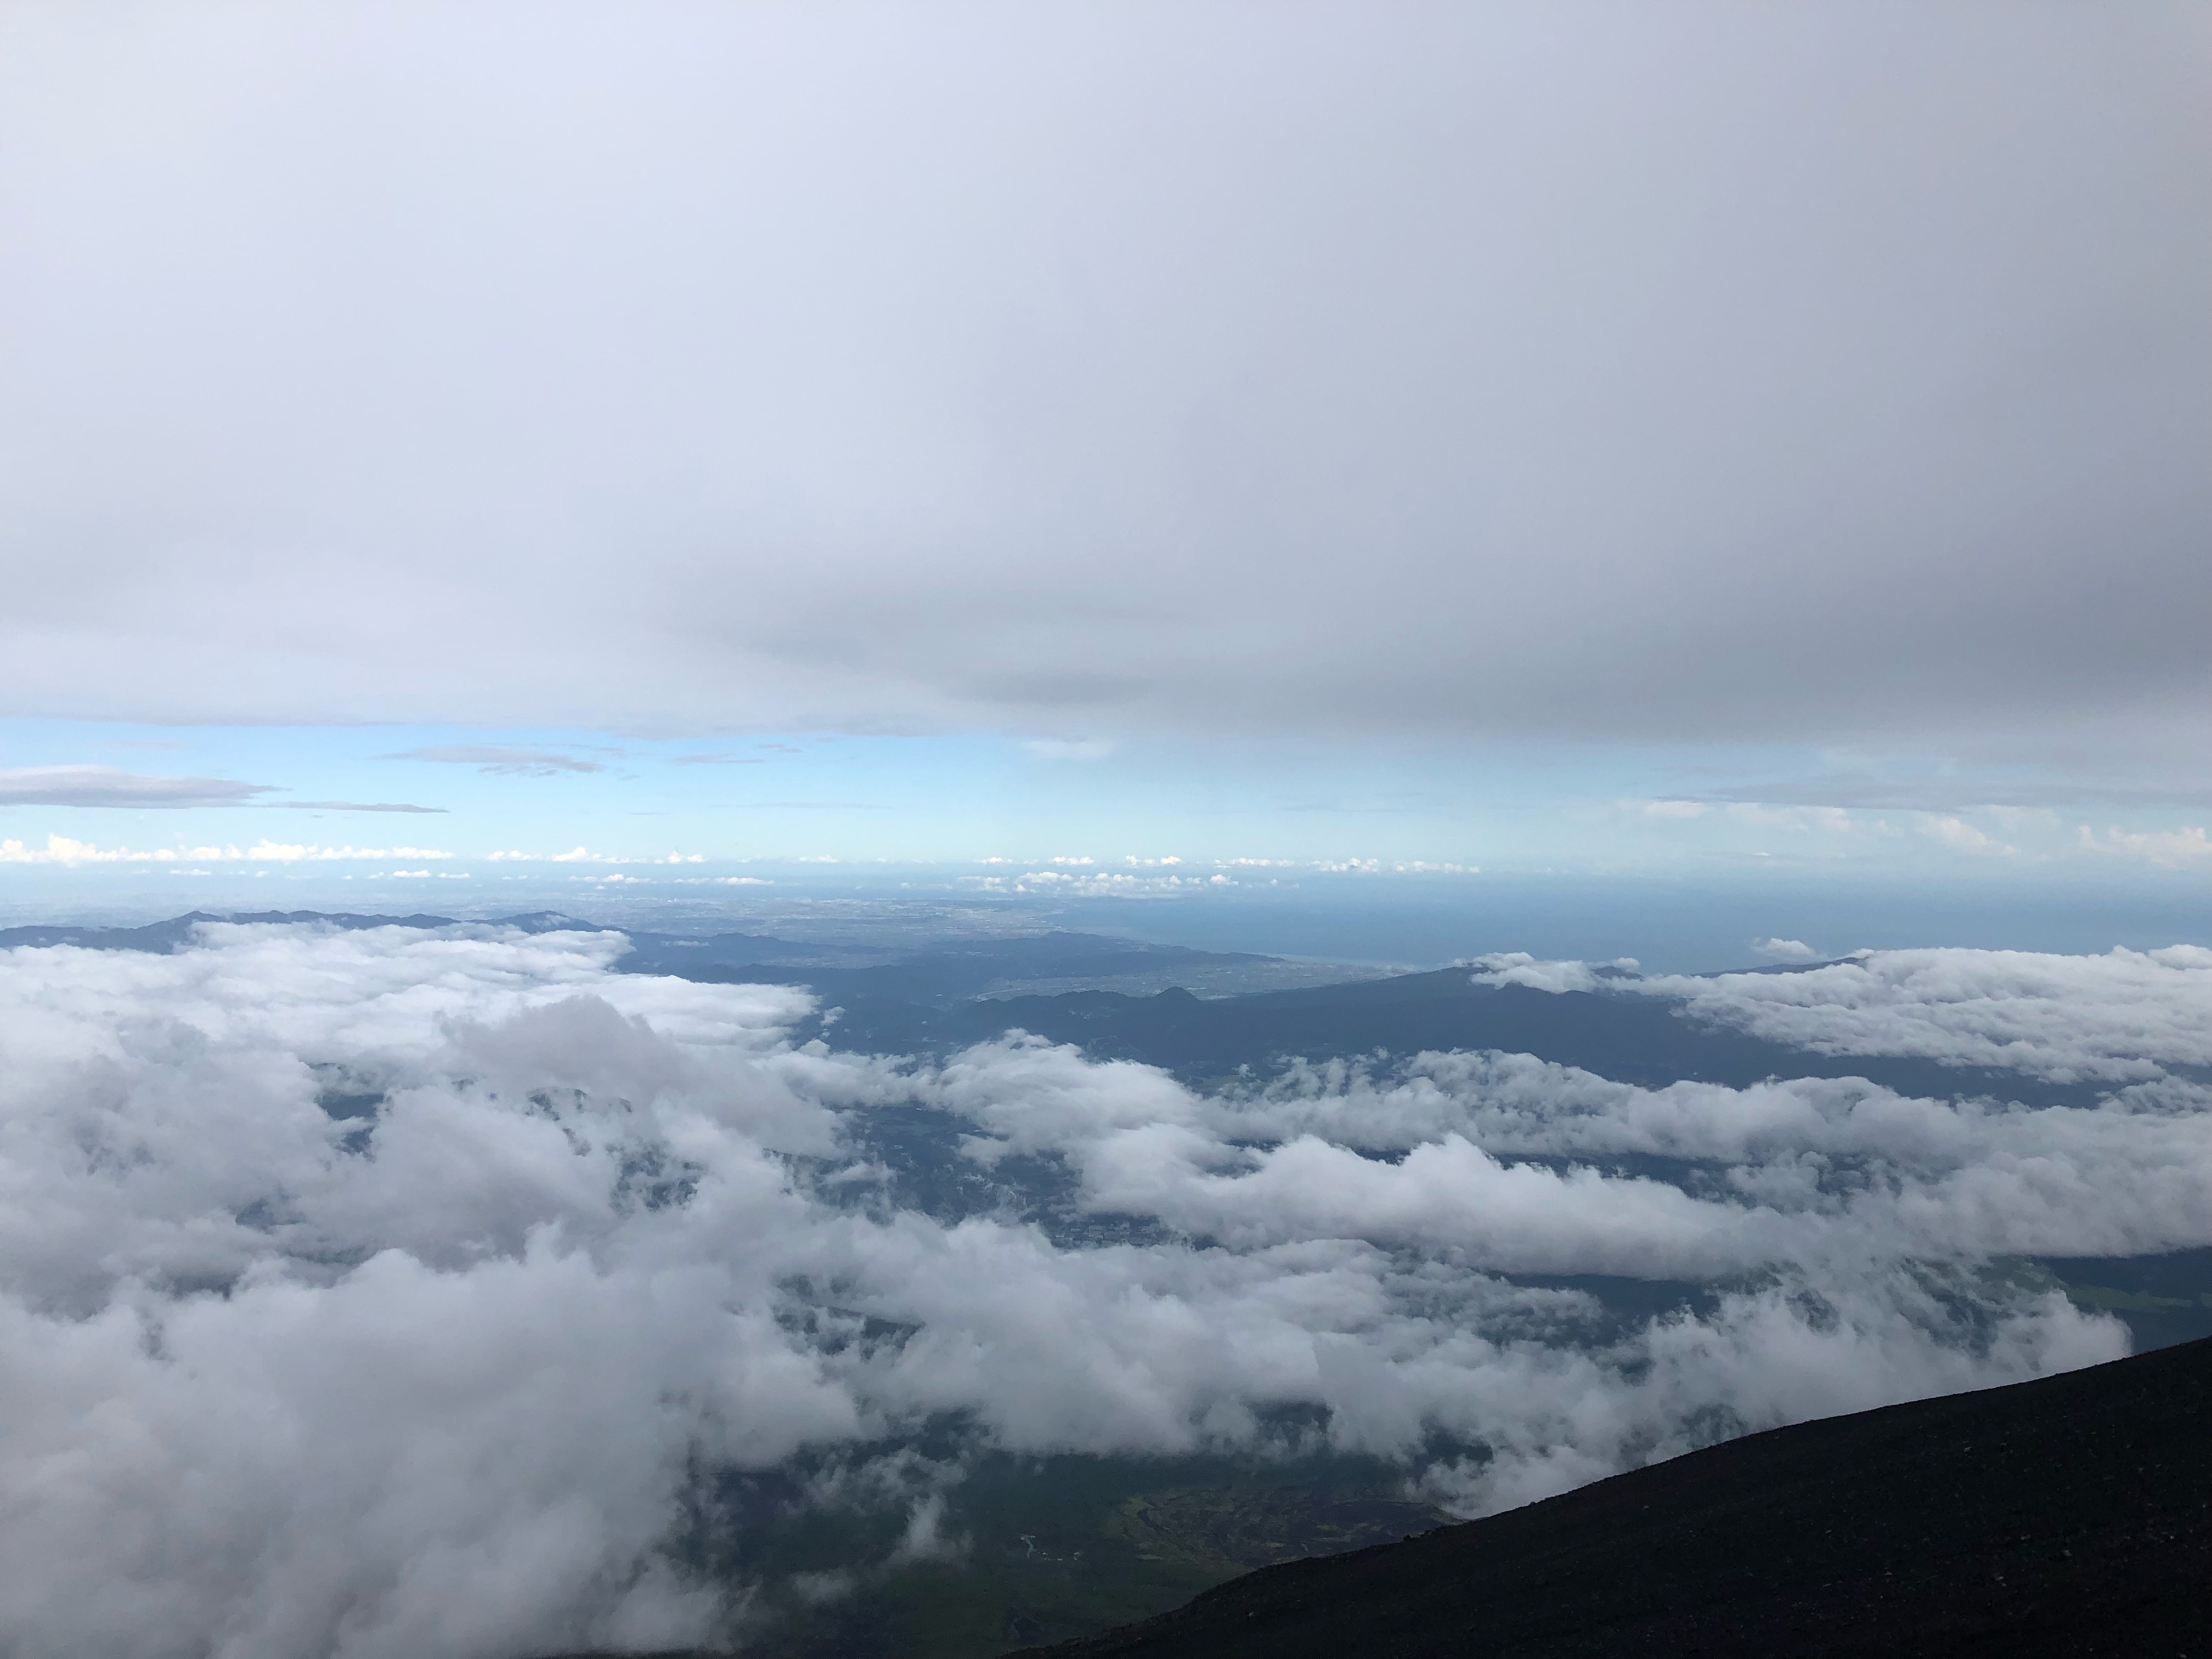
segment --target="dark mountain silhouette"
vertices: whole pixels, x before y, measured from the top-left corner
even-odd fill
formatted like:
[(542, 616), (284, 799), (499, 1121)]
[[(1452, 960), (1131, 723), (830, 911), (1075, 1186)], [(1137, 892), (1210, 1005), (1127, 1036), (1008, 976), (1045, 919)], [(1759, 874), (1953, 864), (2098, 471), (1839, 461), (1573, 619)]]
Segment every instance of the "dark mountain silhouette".
[(2202, 1340), (2056, 1377), (1801, 1425), (1730, 1442), (1506, 1513), (1358, 1553), (1272, 1567), (1237, 1578), (1146, 1623), (1024, 1653), (1030, 1659), (1339, 1659), (1352, 1655), (1436, 1659), (1756, 1659), (1990, 1655), (1990, 1659), (2212, 1654), (2212, 1341)]

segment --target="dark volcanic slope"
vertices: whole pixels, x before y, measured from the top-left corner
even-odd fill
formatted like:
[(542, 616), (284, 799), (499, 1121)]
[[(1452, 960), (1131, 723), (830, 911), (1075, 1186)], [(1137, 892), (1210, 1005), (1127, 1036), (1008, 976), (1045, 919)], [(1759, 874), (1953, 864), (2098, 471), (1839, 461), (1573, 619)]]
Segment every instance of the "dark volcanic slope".
[(1814, 1659), (1821, 1656), (2124, 1656), (2131, 1659), (2212, 1654), (2212, 1341), (2200, 1341), (2054, 1378), (1798, 1425), (1729, 1443), (1516, 1510), (1347, 1556), (1289, 1564), (1237, 1578), (1170, 1614), (1106, 1635), (1026, 1652), (1063, 1659), (1303, 1659), (1638, 1656), (1636, 1659)]

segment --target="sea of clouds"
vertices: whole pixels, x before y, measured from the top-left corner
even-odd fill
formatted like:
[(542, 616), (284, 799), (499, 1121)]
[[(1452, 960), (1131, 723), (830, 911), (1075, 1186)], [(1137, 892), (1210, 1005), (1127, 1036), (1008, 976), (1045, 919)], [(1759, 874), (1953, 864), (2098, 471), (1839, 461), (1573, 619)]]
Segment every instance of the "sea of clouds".
[[(1602, 981), (1607, 994), (1674, 997), (1691, 1017), (1835, 1054), (1904, 1054), (2093, 1086), (2081, 1106), (1909, 1097), (1849, 1078), (1641, 1089), (1518, 1054), (1462, 1053), (1304, 1066), (1202, 1096), (1160, 1072), (1014, 1036), (931, 1064), (796, 1041), (805, 994), (618, 973), (619, 934), (212, 926), (176, 955), (20, 948), (0, 962), (0, 1652), (122, 1659), (505, 1659), (599, 1646), (655, 1648), (743, 1634), (744, 1585), (686, 1578), (665, 1548), (703, 1470), (763, 1470), (847, 1449), (861, 1459), (951, 1423), (978, 1449), (1088, 1453), (1280, 1450), (1285, 1434), (1401, 1461), (1416, 1490), (1466, 1515), (1515, 1504), (1741, 1430), (2034, 1376), (2123, 1355), (2128, 1334), (2011, 1257), (2142, 1254), (2212, 1242), (2212, 951), (2188, 948), (2084, 958), (1948, 950), (1879, 953), (1800, 973)], [(934, 1128), (976, 1199), (916, 1199), (885, 1124)], [(1623, 1321), (1575, 1274), (1701, 1286), (1674, 1313)], [(1565, 990), (1599, 983), (1583, 966), (1493, 957), (1469, 975)], [(943, 1464), (917, 1486), (907, 1548), (928, 1548)]]

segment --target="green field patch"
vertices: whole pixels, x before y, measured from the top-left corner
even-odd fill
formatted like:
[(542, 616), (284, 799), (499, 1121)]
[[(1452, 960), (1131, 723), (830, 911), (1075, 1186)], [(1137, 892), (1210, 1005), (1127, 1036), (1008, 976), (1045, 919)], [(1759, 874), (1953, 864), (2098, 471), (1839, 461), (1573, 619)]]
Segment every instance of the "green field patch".
[[(1272, 1464), (1209, 1458), (1174, 1460), (1069, 1456), (1025, 1458), (987, 1456), (949, 1494), (944, 1532), (951, 1553), (857, 1576), (850, 1589), (811, 1606), (790, 1606), (755, 1650), (787, 1659), (971, 1659), (1130, 1624), (1180, 1605), (1199, 1592), (1257, 1566), (1392, 1541), (1442, 1523), (1447, 1516), (1401, 1494), (1403, 1471), (1376, 1460), (1330, 1457)], [(851, 1516), (854, 1545), (878, 1545), (888, 1534), (883, 1520)], [(810, 1554), (828, 1555), (823, 1516), (809, 1517)]]

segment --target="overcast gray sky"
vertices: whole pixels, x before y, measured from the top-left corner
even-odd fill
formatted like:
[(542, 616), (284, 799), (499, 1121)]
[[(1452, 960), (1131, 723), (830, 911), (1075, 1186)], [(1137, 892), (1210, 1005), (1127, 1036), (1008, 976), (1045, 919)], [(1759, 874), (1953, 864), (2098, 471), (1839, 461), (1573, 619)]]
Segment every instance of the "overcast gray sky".
[(2212, 191), (2205, 6), (2002, 3), (1726, 5), (129, 6), (13, 9), (0, 27), (1, 526), (8, 569), (0, 704), (9, 714), (165, 720), (441, 721), (651, 729), (998, 730), (1066, 738), (1252, 732), (1817, 743), (2093, 761), (2122, 744), (2150, 763), (2207, 714), (2205, 554), (2212, 509)]

